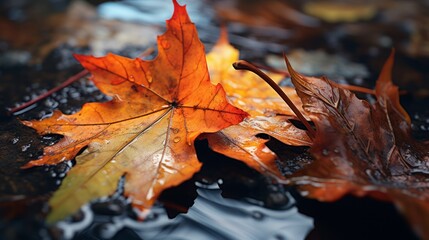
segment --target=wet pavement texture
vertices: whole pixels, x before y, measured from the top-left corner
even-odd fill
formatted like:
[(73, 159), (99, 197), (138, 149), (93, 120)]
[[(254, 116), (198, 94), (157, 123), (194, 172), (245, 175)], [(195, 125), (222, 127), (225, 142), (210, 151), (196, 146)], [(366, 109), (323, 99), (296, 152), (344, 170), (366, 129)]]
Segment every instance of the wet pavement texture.
[[(197, 142), (198, 156), (205, 165), (201, 172), (185, 183), (164, 193), (145, 222), (138, 222), (128, 200), (121, 195), (121, 182), (114, 196), (94, 202), (66, 221), (55, 227), (45, 225), (44, 218), (48, 212), (47, 201), (73, 164), (73, 160), (53, 166), (21, 169), (24, 164), (42, 154), (43, 147), (54, 144), (61, 136), (54, 135), (40, 136), (33, 130), (21, 124), (18, 119), (39, 119), (49, 117), (56, 108), (67, 114), (77, 112), (85, 102), (109, 101), (88, 79), (83, 78), (24, 111), (11, 115), (7, 110), (35, 98), (83, 69), (72, 56), (73, 53), (101, 55), (111, 52), (134, 58), (147, 48), (155, 46), (156, 36), (165, 30), (165, 20), (171, 16), (173, 4), (169, 1), (103, 1), (39, 0), (0, 1), (0, 210), (0, 239), (43, 239), (56, 238), (91, 239), (184, 239), (193, 237), (201, 239), (270, 239), (341, 239), (416, 238), (403, 219), (390, 204), (367, 199), (346, 198), (336, 203), (322, 203), (302, 198), (292, 190), (276, 184), (260, 174), (209, 150), (205, 142)], [(429, 140), (429, 70), (427, 63), (429, 56), (429, 3), (425, 1), (349, 1), (341, 16), (331, 5), (320, 5), (299, 1), (225, 1), (178, 1), (186, 4), (191, 18), (198, 28), (199, 34), (208, 52), (218, 38), (221, 24), (227, 26), (231, 43), (241, 51), (241, 58), (277, 68), (282, 68), (281, 54), (285, 52), (301, 68), (297, 71), (311, 75), (327, 75), (335, 81), (372, 88), (382, 65), (393, 47), (397, 50), (393, 81), (407, 93), (401, 97), (401, 102), (412, 118), (413, 135), (420, 140)], [(306, 148), (291, 148), (271, 139), (268, 146), (280, 156), (279, 166), (285, 174), (290, 174), (312, 161)], [(285, 166), (281, 159), (296, 158), (296, 166)], [(365, 99), (371, 96), (359, 95)]]

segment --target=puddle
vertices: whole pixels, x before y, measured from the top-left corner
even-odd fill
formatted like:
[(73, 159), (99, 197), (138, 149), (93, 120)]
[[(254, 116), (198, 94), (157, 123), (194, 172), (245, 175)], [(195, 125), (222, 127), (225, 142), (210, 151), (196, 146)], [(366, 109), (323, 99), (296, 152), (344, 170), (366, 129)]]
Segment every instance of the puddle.
[[(217, 184), (207, 185), (198, 184), (197, 191), (198, 195), (193, 205), (186, 214), (180, 214), (173, 219), (169, 218), (165, 209), (159, 205), (152, 208), (145, 221), (141, 222), (129, 217), (119, 216), (108, 217), (96, 216), (91, 212), (88, 206), (83, 207), (84, 219), (77, 223), (60, 223), (59, 226), (68, 238), (76, 234), (75, 239), (98, 238), (107, 239), (124, 237), (123, 229), (130, 229), (135, 233), (137, 238), (132, 239), (227, 239), (235, 240), (246, 239), (304, 239), (307, 234), (313, 227), (312, 219), (299, 213), (292, 197), (288, 194), (290, 201), (282, 210), (272, 210), (246, 202), (222, 197), (220, 189)], [(88, 231), (79, 232), (91, 225)]]

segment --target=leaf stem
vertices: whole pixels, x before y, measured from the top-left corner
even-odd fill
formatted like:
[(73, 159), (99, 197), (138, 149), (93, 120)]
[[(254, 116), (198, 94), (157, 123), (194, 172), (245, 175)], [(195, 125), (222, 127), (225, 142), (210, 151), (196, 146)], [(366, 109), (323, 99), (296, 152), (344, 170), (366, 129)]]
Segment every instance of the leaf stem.
[(234, 63), (233, 62), (233, 67), (237, 70), (247, 70), (252, 72), (259, 76), (261, 78), (272, 87), (287, 104), (292, 110), (296, 115), (305, 127), (307, 128), (308, 132), (307, 132), (310, 138), (314, 139), (315, 135), (315, 131), (308, 122), (302, 114), (298, 109), (283, 91), (271, 78), (249, 62), (242, 60), (240, 60)]

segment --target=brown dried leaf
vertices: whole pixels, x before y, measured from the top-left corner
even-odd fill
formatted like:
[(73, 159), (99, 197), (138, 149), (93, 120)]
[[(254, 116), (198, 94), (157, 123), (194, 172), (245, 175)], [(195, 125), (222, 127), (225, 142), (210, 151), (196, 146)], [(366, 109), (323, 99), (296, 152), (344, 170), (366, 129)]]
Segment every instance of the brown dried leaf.
[(377, 82), (376, 91), (377, 101), (372, 105), (366, 101), (358, 99), (355, 95), (348, 91), (334, 86), (328, 79), (303, 76), (293, 70), (289, 63), (288, 68), (297, 91), (303, 102), (303, 107), (315, 124), (317, 132), (311, 152), (315, 159), (313, 163), (307, 166), (292, 177), (291, 181), (298, 185), (303, 195), (323, 201), (333, 201), (347, 194), (362, 196), (368, 195), (380, 199), (391, 201), (401, 210), (422, 237), (429, 238), (429, 231), (427, 227), (429, 220), (429, 144), (416, 141), (411, 135), (410, 118), (399, 102), (398, 88), (391, 81), (391, 73), (393, 62), (393, 52), (385, 65)]

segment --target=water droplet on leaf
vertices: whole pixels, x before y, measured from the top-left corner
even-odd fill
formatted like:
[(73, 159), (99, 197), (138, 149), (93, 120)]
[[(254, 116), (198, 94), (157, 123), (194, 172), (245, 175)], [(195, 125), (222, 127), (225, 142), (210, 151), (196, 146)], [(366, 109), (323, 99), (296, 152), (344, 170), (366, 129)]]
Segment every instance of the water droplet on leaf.
[(149, 83), (151, 83), (153, 81), (152, 74), (149, 72), (146, 73), (146, 78)]
[(173, 139), (174, 143), (178, 143), (181, 139), (180, 137), (176, 137)]
[(322, 152), (323, 155), (325, 156), (329, 155), (329, 150), (327, 149), (323, 149)]
[(173, 133), (176, 134), (180, 132), (180, 129), (178, 128), (170, 128)]
[(170, 44), (167, 40), (161, 40), (161, 46), (165, 49), (166, 49), (170, 48), (171, 45)]

